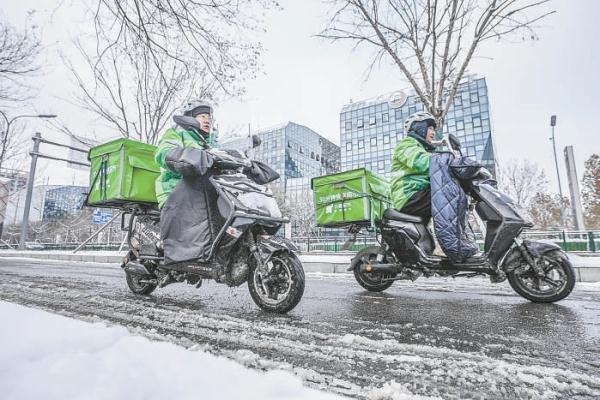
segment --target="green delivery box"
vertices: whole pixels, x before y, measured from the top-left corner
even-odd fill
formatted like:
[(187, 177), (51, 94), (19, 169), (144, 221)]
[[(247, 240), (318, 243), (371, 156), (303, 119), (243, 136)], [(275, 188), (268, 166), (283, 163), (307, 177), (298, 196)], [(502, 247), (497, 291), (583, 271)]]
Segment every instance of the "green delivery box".
[(90, 189), (87, 204), (91, 206), (118, 207), (130, 202), (151, 204), (157, 202), (155, 192), (155, 181), (159, 174), (160, 170), (154, 159), (156, 146), (125, 138), (119, 138), (89, 149), (88, 158), (91, 162), (90, 175)]
[(386, 179), (364, 168), (313, 178), (310, 183), (313, 190), (317, 225), (324, 227), (337, 227), (354, 224), (373, 224), (375, 220), (380, 220), (385, 210), (390, 206), (389, 195), (389, 187)]

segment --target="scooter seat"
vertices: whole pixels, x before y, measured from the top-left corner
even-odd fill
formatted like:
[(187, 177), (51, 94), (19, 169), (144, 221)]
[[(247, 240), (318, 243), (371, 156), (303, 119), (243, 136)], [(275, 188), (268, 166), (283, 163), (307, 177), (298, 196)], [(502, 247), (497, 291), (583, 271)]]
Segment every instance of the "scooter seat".
[(384, 213), (384, 218), (392, 220), (406, 222), (415, 223), (419, 223), (423, 224), (424, 222), (422, 218), (417, 216), (412, 215), (399, 212), (392, 208), (388, 208)]

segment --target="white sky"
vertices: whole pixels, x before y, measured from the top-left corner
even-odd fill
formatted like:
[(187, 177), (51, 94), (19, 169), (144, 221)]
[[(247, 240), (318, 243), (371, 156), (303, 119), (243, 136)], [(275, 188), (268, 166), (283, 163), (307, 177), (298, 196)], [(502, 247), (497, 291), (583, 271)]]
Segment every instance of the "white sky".
[[(579, 177), (583, 172), (583, 161), (592, 154), (600, 152), (600, 141), (595, 130), (594, 119), (600, 105), (600, 95), (597, 75), (600, 70), (600, 30), (597, 20), (600, 15), (600, 0), (555, 0), (552, 4), (558, 13), (544, 20), (542, 28), (538, 30), (540, 41), (489, 42), (469, 70), (487, 78), (497, 155), (501, 162), (512, 158), (533, 160), (544, 168), (554, 192), (557, 188), (549, 122), (550, 114), (558, 115), (556, 134), (560, 168), (565, 192), (567, 187), (562, 149), (567, 145), (574, 145)], [(364, 79), (371, 52), (366, 49), (352, 52), (350, 44), (336, 44), (314, 37), (324, 25), (328, 6), (319, 0), (281, 0), (283, 10), (267, 13), (266, 32), (261, 38), (266, 51), (262, 58), (263, 69), (260, 77), (248, 83), (246, 96), (222, 102), (217, 109), (217, 118), (222, 132), (232, 129), (262, 128), (289, 120), (308, 126), (334, 142), (339, 143), (339, 110), (349, 99), (360, 100), (408, 86), (395, 68), (385, 65), (374, 71), (369, 80)], [(70, 37), (81, 33), (83, 19), (68, 2), (54, 13), (57, 1), (5, 0), (2, 13), (17, 26), (21, 24), (29, 10), (35, 9), (44, 32), (44, 42), (48, 47), (46, 72), (35, 81), (41, 89), (33, 105), (37, 111), (58, 113), (63, 122), (80, 132), (97, 130), (91, 116), (60, 99), (72, 97), (73, 90), (68, 73), (57, 56), (55, 50), (68, 48)], [(86, 174), (72, 172), (55, 163), (43, 162), (40, 175), (50, 176), (50, 183), (86, 183)], [(35, 120), (29, 120), (27, 130), (43, 129), (44, 137), (62, 138)], [(98, 136), (111, 137), (113, 133), (101, 130)]]

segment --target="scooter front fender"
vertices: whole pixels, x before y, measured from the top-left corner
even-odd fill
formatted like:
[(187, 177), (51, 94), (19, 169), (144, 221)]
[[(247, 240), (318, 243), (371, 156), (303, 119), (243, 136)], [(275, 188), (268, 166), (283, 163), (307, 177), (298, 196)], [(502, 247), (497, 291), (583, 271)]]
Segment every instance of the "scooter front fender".
[[(542, 242), (527, 240), (523, 240), (522, 245), (529, 253), (533, 258), (537, 258), (551, 251), (561, 250), (559, 246), (550, 242)], [(515, 246), (509, 250), (509, 251), (502, 262), (501, 267), (506, 273), (519, 266), (523, 256), (519, 247)]]
[(299, 249), (294, 243), (287, 239), (280, 237), (272, 236), (264, 237), (259, 240), (257, 244), (260, 253), (264, 263), (268, 262), (273, 255), (274, 254), (281, 251), (284, 251), (292, 253), (299, 251)]
[(551, 251), (558, 250), (562, 250), (559, 246), (554, 243), (550, 242), (543, 242), (527, 240), (523, 240), (523, 245), (529, 252), (534, 258), (536, 258), (542, 255)]

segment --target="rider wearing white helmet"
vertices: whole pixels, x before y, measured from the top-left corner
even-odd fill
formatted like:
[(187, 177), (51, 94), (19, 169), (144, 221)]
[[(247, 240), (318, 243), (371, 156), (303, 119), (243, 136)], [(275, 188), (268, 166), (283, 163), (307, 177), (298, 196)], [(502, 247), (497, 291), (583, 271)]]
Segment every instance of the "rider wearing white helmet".
[(166, 131), (159, 141), (157, 150), (154, 157), (160, 168), (161, 172), (156, 181), (155, 187), (159, 208), (163, 207), (169, 195), (183, 176), (205, 172), (211, 161), (203, 151), (206, 147), (214, 145), (214, 138), (212, 134), (212, 126), (213, 108), (209, 103), (203, 100), (191, 100), (182, 107), (180, 113), (185, 116), (192, 117), (199, 123), (201, 137), (195, 132), (176, 125)]
[(409, 214), (420, 216), (427, 222), (431, 217), (431, 196), (429, 178), (429, 164), (431, 156), (430, 152), (435, 149), (431, 143), (435, 137), (436, 120), (429, 112), (417, 112), (406, 119), (404, 126), (406, 136), (394, 149), (391, 166), (392, 175), (390, 189), (394, 209)]

